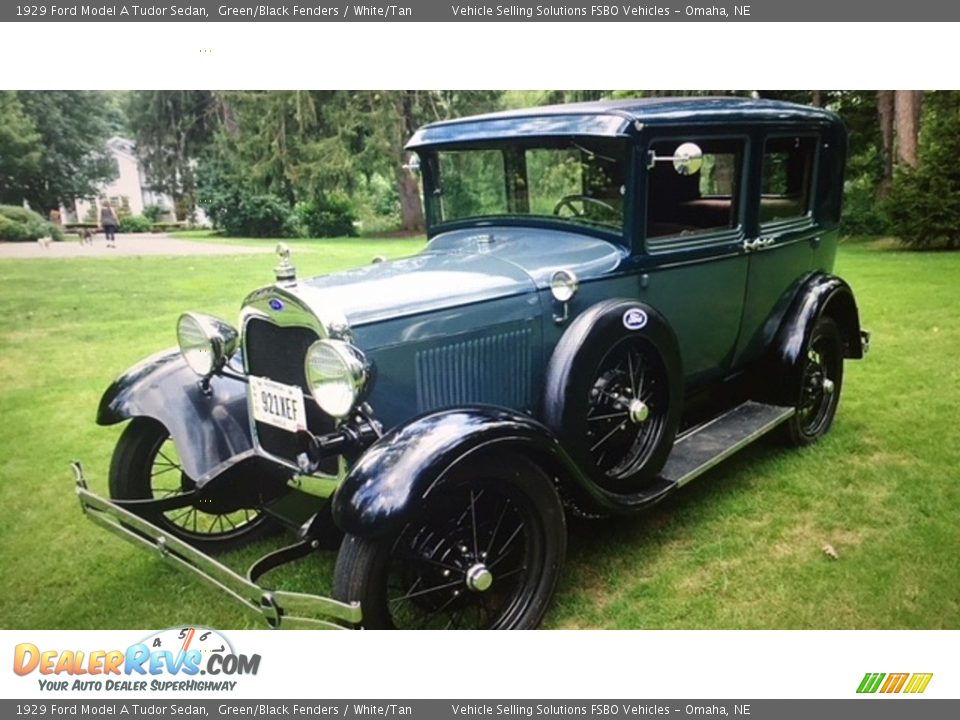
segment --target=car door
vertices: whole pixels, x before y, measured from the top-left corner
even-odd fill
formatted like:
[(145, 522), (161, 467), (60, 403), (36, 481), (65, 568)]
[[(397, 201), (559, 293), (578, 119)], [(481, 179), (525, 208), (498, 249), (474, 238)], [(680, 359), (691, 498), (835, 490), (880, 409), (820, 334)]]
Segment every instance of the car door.
[[(748, 134), (728, 130), (726, 134), (653, 135), (641, 154), (640, 212), (645, 271), (640, 276), (640, 297), (664, 314), (677, 334), (687, 384), (708, 380), (723, 374), (730, 365), (736, 347), (747, 276), (747, 259), (742, 250), (745, 237), (747, 174), (751, 142)], [(672, 159), (691, 149), (690, 142), (701, 152), (699, 167), (693, 172), (680, 170)]]
[(753, 193), (750, 200), (751, 230), (743, 245), (745, 255), (748, 260), (748, 275), (741, 330), (737, 351), (737, 364), (745, 363), (757, 357), (769, 344), (793, 298), (794, 290), (813, 267), (815, 248), (820, 241), (821, 231), (814, 213), (813, 200), (815, 196), (820, 140), (816, 132), (794, 132), (772, 131), (758, 139), (754, 170), (760, 185), (758, 193)]

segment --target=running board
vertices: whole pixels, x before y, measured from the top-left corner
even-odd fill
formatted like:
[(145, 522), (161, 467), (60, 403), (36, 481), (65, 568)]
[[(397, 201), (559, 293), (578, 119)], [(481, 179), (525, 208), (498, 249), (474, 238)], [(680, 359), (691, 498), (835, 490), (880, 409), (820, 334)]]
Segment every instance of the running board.
[(774, 429), (793, 415), (794, 409), (748, 401), (679, 437), (658, 479), (673, 487), (680, 487), (693, 480), (736, 452)]

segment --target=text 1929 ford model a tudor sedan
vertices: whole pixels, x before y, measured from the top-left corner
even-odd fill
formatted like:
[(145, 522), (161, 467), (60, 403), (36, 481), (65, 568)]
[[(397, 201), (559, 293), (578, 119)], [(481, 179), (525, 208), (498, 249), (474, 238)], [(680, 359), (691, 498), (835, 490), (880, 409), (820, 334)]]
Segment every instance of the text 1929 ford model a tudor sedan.
[[(775, 428), (791, 445), (809, 445), (830, 429), (838, 404), (845, 358), (861, 358), (868, 345), (850, 287), (830, 272), (834, 263), (846, 146), (845, 128), (834, 114), (818, 109), (768, 101), (726, 98), (653, 100), (559, 106), (426, 125), (409, 141), (410, 169), (421, 173), (429, 242), (417, 256), (300, 281), (282, 248), (275, 283), (255, 291), (244, 300), (238, 328), (206, 314), (186, 313), (176, 326), (180, 348), (155, 355), (118, 377), (101, 400), (98, 423), (127, 422), (110, 465), (110, 501), (91, 493), (76, 467), (81, 505), (92, 519), (211, 581), (277, 626), (528, 628), (538, 625), (553, 594), (566, 549), (565, 514), (604, 516), (634, 512), (656, 502), (743, 446)], [(339, 548), (331, 598), (267, 588), (260, 578), (270, 569), (323, 548)], [(280, 525), (295, 530), (298, 542), (261, 558), (243, 577), (210, 557)]]

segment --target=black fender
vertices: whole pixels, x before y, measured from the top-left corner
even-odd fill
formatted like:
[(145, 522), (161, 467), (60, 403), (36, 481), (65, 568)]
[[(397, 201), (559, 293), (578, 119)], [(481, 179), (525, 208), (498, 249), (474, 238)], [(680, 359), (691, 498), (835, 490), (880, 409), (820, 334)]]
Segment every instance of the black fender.
[(472, 406), (429, 413), (391, 431), (371, 446), (352, 468), (332, 497), (332, 513), (335, 524), (346, 533), (367, 538), (384, 536), (398, 529), (420, 501), (449, 468), (481, 452), (508, 450), (524, 455), (559, 482), (563, 496), (594, 512), (610, 514), (630, 510), (599, 489), (583, 475), (548, 428), (529, 416), (509, 409), (491, 406)]
[(801, 395), (801, 378), (804, 353), (818, 318), (825, 316), (832, 318), (837, 324), (843, 340), (845, 358), (862, 359), (864, 352), (858, 308), (852, 289), (842, 278), (826, 273), (815, 273), (801, 284), (789, 309), (781, 322), (767, 359), (763, 376), (769, 379), (763, 390), (763, 399), (774, 404), (794, 406), (799, 403)]
[[(551, 429), (581, 468), (597, 474), (585, 445), (586, 422), (575, 398), (586, 397), (582, 384), (584, 361), (591, 365), (590, 357), (607, 351), (606, 345), (624, 338), (640, 337), (651, 345), (662, 361), (668, 387), (669, 405), (663, 439), (643, 472), (651, 476), (659, 471), (669, 455), (683, 409), (684, 381), (681, 355), (676, 334), (666, 318), (650, 305), (631, 299), (610, 299), (593, 305), (577, 316), (562, 335), (551, 356), (547, 367), (542, 406), (542, 415), (545, 425)], [(631, 503), (630, 493), (618, 495), (620, 502)], [(594, 479), (597, 485), (604, 485), (603, 479), (598, 477)]]
[(186, 364), (179, 350), (173, 347), (145, 359), (125, 372), (110, 385), (101, 398), (97, 415), (97, 424), (112, 425), (134, 417), (149, 417), (163, 424), (170, 432), (180, 457), (184, 472), (201, 485), (237, 463), (255, 456), (248, 417), (246, 383), (222, 375), (211, 378), (207, 392), (201, 387), (200, 378)]
[(661, 354), (670, 374), (671, 397), (683, 398), (683, 377), (681, 357), (677, 337), (666, 318), (654, 308), (642, 302), (626, 299), (612, 299), (597, 303), (578, 315), (564, 333), (554, 350), (549, 363), (551, 370), (548, 374), (543, 404), (545, 417), (551, 417), (556, 414), (557, 406), (566, 393), (566, 388), (557, 384), (565, 374), (561, 370), (572, 363), (574, 358), (581, 348), (588, 334), (600, 320), (609, 318), (619, 322), (626, 311), (632, 308), (642, 310), (646, 317), (644, 325), (635, 331), (641, 333), (653, 343)]

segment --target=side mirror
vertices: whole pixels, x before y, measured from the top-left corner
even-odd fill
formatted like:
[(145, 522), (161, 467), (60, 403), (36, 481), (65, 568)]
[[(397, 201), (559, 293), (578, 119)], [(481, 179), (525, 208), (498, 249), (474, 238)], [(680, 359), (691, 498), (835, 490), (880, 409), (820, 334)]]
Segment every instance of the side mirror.
[(692, 142), (686, 142), (677, 147), (672, 156), (658, 156), (652, 151), (648, 151), (647, 169), (652, 169), (657, 162), (672, 162), (674, 169), (679, 175), (688, 176), (697, 173), (703, 165), (703, 152), (697, 144)]

